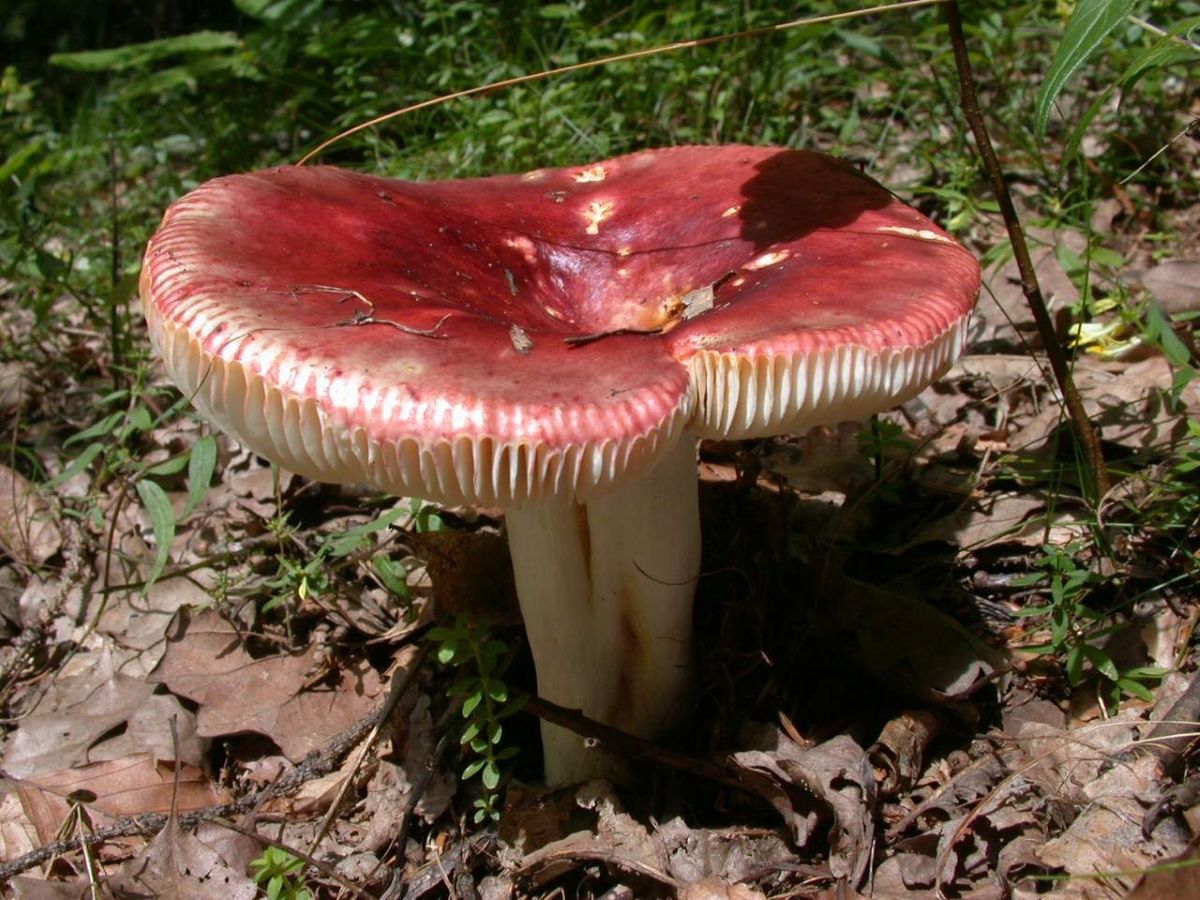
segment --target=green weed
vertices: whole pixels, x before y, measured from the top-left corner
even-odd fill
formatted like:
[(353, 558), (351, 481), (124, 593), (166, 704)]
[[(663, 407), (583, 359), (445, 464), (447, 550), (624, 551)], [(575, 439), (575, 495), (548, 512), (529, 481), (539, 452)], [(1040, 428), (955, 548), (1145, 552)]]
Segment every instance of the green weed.
[(436, 627), (429, 632), (429, 639), (437, 644), (436, 659), (445, 667), (463, 669), (448, 694), (462, 700), (461, 712), (465, 722), (460, 740), (468, 759), (461, 777), (467, 781), (479, 775), (484, 794), (474, 801), (474, 822), (499, 819), (498, 789), (502, 776), (502, 763), (517, 755), (518, 747), (502, 746), (505, 720), (521, 708), (523, 699), (510, 690), (502, 677), (508, 649), (504, 643), (492, 637), (487, 622), (473, 622), (460, 615), (450, 627)]
[(269, 846), (264, 850), (262, 855), (250, 862), (253, 880), (264, 892), (268, 900), (312, 900), (313, 895), (304, 882), (305, 863), (301, 860), (279, 847)]
[(346, 570), (363, 566), (387, 590), (403, 602), (410, 598), (406, 569), (402, 563), (381, 550), (375, 542), (375, 535), (394, 526), (419, 532), (440, 529), (441, 521), (430, 504), (414, 500), (404, 505), (397, 505), (366, 522), (332, 534), (320, 536), (313, 551), (308, 553), (308, 545), (301, 541), (288, 513), (282, 510), (268, 522), (268, 527), (275, 535), (280, 550), (276, 555), (277, 571), (274, 578), (266, 582), (272, 593), (261, 608), (264, 613), (281, 608), (287, 610), (298, 601), (302, 602), (310, 597), (326, 595), (332, 591), (335, 580)]
[(1082, 561), (1090, 547), (1082, 541), (1064, 547), (1047, 546), (1035, 565), (1042, 571), (1014, 580), (1013, 584), (1039, 587), (1048, 592), (1044, 603), (1025, 607), (1014, 612), (1018, 617), (1044, 617), (1049, 636), (1045, 642), (1024, 647), (1025, 651), (1043, 655), (1055, 655), (1063, 660), (1065, 674), (1071, 687), (1079, 687), (1087, 670), (1093, 671), (1102, 678), (1101, 692), (1111, 707), (1116, 707), (1124, 696), (1133, 696), (1146, 701), (1154, 699), (1148, 687), (1162, 678), (1166, 671), (1157, 667), (1130, 667), (1122, 670), (1100, 643), (1122, 626), (1114, 622), (1110, 613), (1096, 608), (1088, 602), (1094, 590), (1107, 580)]

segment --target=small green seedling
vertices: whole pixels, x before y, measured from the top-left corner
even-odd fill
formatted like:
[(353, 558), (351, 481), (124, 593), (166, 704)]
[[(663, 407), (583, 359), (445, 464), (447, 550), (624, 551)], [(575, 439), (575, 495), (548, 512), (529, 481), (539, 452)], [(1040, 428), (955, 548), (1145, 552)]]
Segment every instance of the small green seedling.
[(254, 881), (265, 893), (268, 900), (312, 900), (313, 895), (304, 883), (305, 863), (280, 847), (270, 846), (264, 850), (263, 855), (251, 861), (249, 866), (254, 870), (252, 877)]
[(467, 670), (449, 689), (450, 696), (462, 698), (462, 714), (466, 723), (460, 739), (467, 762), (461, 775), (465, 781), (479, 775), (484, 791), (483, 796), (474, 801), (474, 822), (499, 819), (497, 790), (502, 776), (501, 763), (515, 756), (519, 748), (501, 746), (504, 734), (503, 721), (521, 708), (524, 698), (514, 696), (502, 678), (508, 648), (504, 643), (491, 637), (487, 622), (474, 623), (460, 615), (451, 627), (435, 627), (428, 636), (437, 645), (436, 656), (438, 662), (447, 667), (463, 667)]

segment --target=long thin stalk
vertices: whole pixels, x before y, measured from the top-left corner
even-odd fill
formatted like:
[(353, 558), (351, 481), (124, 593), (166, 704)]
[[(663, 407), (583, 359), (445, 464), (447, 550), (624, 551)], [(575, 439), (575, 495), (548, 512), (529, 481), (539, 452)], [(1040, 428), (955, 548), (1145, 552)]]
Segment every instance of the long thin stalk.
[(109, 331), (112, 372), (115, 387), (119, 389), (123, 384), (123, 370), (124, 358), (120, 311), (118, 307), (119, 284), (122, 272), (120, 209), (118, 189), (118, 164), (115, 137), (110, 131), (107, 155), (109, 182), (110, 269), (111, 287), (109, 302)]
[(1093, 427), (1073, 380), (1065, 354), (1056, 334), (1040, 288), (1019, 218), (980, 110), (975, 82), (969, 58), (957, 0), (952, 0), (944, 5), (959, 80), (961, 107), (970, 127), (1006, 226), (1020, 275), (1022, 289), (1033, 314), (1036, 326), (1083, 452), (1097, 501), (1107, 493), (1111, 486), (1098, 435)]

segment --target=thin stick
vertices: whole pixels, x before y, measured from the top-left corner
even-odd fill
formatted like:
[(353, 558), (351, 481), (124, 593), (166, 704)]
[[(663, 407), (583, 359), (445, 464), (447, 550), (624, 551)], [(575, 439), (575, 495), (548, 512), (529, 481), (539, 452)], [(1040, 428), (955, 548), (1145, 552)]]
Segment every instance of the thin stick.
[(594, 740), (606, 749), (628, 757), (678, 771), (741, 790), (746, 790), (746, 785), (735, 770), (728, 765), (678, 752), (584, 716), (580, 710), (566, 708), (539, 697), (533, 696), (526, 701), (523, 710), (551, 723), (567, 729), (581, 736)]
[(1168, 38), (1172, 42), (1200, 53), (1200, 44), (1182, 35), (1173, 34), (1136, 15), (1127, 15), (1127, 20), (1152, 33), (1162, 38)]
[(950, 0), (944, 6), (959, 80), (961, 107), (970, 127), (1005, 223), (1021, 278), (1022, 289), (1031, 310), (1048, 359), (1080, 443), (1098, 500), (1109, 492), (1111, 485), (1099, 440), (1073, 381), (1065, 354), (1056, 334), (1042, 294), (1025, 239), (1023, 230), (982, 115), (967, 49), (957, 0)]
[(110, 130), (107, 155), (109, 183), (110, 249), (110, 272), (112, 296), (109, 301), (109, 331), (112, 372), (114, 387), (118, 389), (122, 387), (124, 379), (121, 373), (124, 362), (124, 357), (120, 324), (121, 320), (117, 310), (118, 287), (122, 273), (120, 206), (118, 186), (118, 165), (114, 135)]
[(732, 40), (756, 37), (809, 25), (856, 18), (883, 12), (889, 12), (944, 3), (948, 0), (905, 0), (896, 3), (795, 20), (733, 33), (675, 42), (668, 44), (589, 60), (574, 64), (488, 83), (430, 99), (378, 116), (354, 126), (324, 141), (299, 159), (296, 165), (303, 165), (332, 145), (347, 137), (395, 118), (457, 99), (480, 94), (524, 83), (620, 62), (643, 58), (683, 49), (696, 48)]
[(385, 725), (390, 723), (391, 718), (400, 700), (422, 666), (431, 646), (428, 642), (423, 642), (403, 674), (394, 674), (387, 697), (378, 713), (377, 720), (359, 751), (352, 770), (344, 779), (341, 786), (319, 828), (309, 844), (307, 854), (314, 857), (331, 826), (354, 782), (358, 772), (368, 755), (373, 751)]

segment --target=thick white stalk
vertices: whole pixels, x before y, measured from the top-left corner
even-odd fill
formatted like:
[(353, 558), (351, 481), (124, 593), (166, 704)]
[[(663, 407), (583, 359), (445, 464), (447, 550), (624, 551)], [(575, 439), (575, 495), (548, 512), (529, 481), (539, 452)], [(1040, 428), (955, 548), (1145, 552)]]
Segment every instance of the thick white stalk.
[[(511, 509), (506, 516), (518, 595), (537, 672), (539, 696), (645, 738), (656, 736), (674, 724), (684, 706), (691, 658), (692, 605), (701, 560), (695, 439), (687, 433), (652, 471), (582, 505), (554, 501)], [(542, 723), (547, 784), (560, 786), (593, 777), (623, 777), (622, 768), (609, 756), (586, 746), (584, 740), (560, 727)]]

